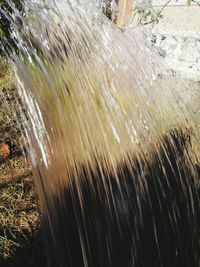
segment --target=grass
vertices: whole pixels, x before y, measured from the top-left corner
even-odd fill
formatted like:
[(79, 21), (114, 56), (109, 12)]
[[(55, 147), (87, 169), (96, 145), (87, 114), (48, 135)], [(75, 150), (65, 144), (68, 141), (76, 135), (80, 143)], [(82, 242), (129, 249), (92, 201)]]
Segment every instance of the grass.
[(29, 246), (33, 236), (37, 235), (39, 228), (39, 209), (37, 197), (34, 189), (34, 185), (31, 170), (30, 163), (25, 154), (23, 139), (22, 134), (23, 130), (22, 125), (23, 125), (19, 110), (22, 107), (15, 87), (11, 68), (5, 60), (1, 59), (0, 66), (0, 143), (10, 152), (0, 157), (0, 267), (4, 263), (12, 260), (18, 252)]
[(0, 189), (0, 257), (4, 260), (14, 255), (17, 248), (22, 247), (28, 245), (29, 236), (31, 236), (36, 232), (39, 227), (39, 219), (38, 206), (36, 201), (35, 194), (32, 184), (28, 181), (23, 180), (13, 183), (12, 183)]

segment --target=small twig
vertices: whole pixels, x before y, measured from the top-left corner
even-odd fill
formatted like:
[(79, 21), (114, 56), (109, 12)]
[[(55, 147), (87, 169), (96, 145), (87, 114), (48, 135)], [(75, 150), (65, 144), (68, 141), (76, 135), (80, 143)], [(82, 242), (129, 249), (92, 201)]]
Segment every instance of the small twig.
[(170, 0), (166, 2), (160, 10), (160, 12), (159, 10), (157, 14), (160, 16), (164, 9), (171, 1), (172, 0)]

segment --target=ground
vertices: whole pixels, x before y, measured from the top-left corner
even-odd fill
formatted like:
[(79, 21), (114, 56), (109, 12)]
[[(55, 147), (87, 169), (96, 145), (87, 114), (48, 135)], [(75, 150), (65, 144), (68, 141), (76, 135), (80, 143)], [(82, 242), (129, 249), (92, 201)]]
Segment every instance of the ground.
[(30, 163), (26, 156), (26, 153), (24, 148), (22, 120), (19, 115), (19, 111), (22, 107), (17, 94), (11, 69), (8, 66), (8, 62), (1, 62), (0, 67), (0, 266), (6, 265), (6, 267), (13, 264), (15, 266), (15, 262), (23, 249), (33, 245), (33, 241), (37, 236), (39, 229), (39, 213), (38, 202), (34, 187), (34, 186)]

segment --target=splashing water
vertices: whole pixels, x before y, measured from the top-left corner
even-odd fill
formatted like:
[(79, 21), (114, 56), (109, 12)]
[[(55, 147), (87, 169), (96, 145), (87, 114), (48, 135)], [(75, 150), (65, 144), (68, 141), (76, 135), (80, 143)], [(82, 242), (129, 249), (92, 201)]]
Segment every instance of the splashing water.
[(10, 17), (13, 22), (13, 39), (16, 43), (17, 49), (12, 56), (14, 71), (20, 95), (26, 107), (26, 137), (29, 143), (29, 152), (32, 162), (41, 205), (49, 266), (89, 266), (93, 267), (142, 266), (199, 266), (199, 200), (197, 184), (196, 158), (192, 153), (192, 147), (197, 148), (196, 129), (192, 116), (170, 82), (170, 75), (164, 80), (158, 78), (158, 73), (167, 74), (155, 52), (148, 48), (140, 29), (128, 30), (123, 33), (99, 11), (97, 2), (90, 0), (63, 0), (55, 1), (46, 1), (24, 1), (24, 17), (13, 8), (14, 15)]

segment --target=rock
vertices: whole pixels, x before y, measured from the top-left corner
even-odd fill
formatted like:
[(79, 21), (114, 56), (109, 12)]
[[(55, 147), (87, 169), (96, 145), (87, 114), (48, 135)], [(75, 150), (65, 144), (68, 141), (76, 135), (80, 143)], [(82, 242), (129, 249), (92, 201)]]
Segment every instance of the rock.
[(8, 158), (10, 154), (10, 150), (9, 146), (5, 143), (0, 143), (0, 159), (4, 160)]

